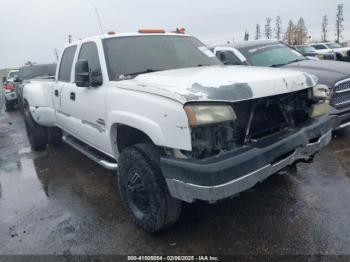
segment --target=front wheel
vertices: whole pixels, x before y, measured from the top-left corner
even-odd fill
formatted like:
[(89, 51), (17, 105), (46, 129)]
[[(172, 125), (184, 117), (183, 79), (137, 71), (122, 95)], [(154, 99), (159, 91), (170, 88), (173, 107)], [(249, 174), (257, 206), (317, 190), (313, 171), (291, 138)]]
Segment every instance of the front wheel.
[(124, 206), (131, 217), (134, 223), (147, 232), (154, 233), (159, 231), (175, 223), (179, 218), (181, 211), (181, 201), (177, 200), (170, 196), (166, 184), (159, 167), (159, 154), (156, 148), (150, 144), (139, 144), (125, 149), (121, 154), (118, 162), (119, 166), (119, 187)]
[(5, 103), (6, 111), (10, 111), (14, 110), (15, 103), (12, 101), (6, 101)]
[(24, 113), (25, 125), (29, 141), (33, 150), (36, 151), (44, 150), (47, 146), (48, 141), (48, 137), (47, 128), (36, 123), (31, 114), (29, 110), (29, 106), (26, 106)]
[(60, 146), (58, 145), (62, 144), (62, 130), (60, 128), (56, 127), (49, 127), (47, 128), (48, 138), (48, 144), (54, 146)]

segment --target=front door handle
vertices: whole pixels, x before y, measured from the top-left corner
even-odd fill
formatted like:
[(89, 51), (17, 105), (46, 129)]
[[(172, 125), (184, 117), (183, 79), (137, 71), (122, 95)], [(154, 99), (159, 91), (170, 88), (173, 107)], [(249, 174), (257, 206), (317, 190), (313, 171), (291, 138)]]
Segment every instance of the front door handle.
[(54, 93), (57, 98), (59, 95), (59, 91), (57, 90), (55, 90)]
[(74, 101), (75, 101), (75, 94), (76, 93), (72, 92), (70, 94), (70, 99)]

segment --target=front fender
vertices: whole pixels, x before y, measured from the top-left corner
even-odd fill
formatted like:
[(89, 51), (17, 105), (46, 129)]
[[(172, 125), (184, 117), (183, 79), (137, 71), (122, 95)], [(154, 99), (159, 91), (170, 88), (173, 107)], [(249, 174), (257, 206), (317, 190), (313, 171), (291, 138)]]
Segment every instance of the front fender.
[(126, 125), (139, 130), (146, 134), (152, 141), (156, 145), (170, 148), (174, 148), (188, 151), (192, 150), (191, 143), (191, 138), (190, 131), (188, 126), (177, 126), (175, 121), (173, 121), (170, 119), (160, 119), (157, 121), (135, 113), (123, 111), (114, 111), (109, 114), (107, 121), (107, 127), (110, 132), (112, 144), (115, 139), (116, 134), (113, 130), (113, 125), (118, 124)]

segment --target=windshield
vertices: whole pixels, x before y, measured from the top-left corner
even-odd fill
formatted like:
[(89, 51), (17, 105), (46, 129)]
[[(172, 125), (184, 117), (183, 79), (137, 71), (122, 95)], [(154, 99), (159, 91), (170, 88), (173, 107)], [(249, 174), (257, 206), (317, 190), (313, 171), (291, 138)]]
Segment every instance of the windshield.
[(326, 45), (326, 46), (332, 49), (338, 48), (342, 48), (342, 46), (340, 44), (336, 43), (329, 43), (327, 44)]
[(259, 66), (269, 67), (274, 66), (281, 66), (290, 63), (298, 61), (305, 60), (305, 57), (295, 50), (282, 44), (273, 44), (252, 48), (239, 48), (239, 50), (247, 59), (252, 65)]
[(316, 49), (314, 47), (308, 46), (302, 46), (300, 47), (296, 47), (297, 50), (304, 53), (311, 53), (316, 52)]
[(9, 73), (8, 78), (9, 79), (13, 79), (18, 76), (18, 71), (13, 71)]
[(43, 77), (54, 76), (56, 71), (56, 64), (49, 64), (47, 65), (36, 65), (24, 67), (21, 69), (21, 73), (20, 76), (21, 80), (25, 80), (39, 77)]
[(137, 36), (113, 38), (103, 40), (103, 43), (110, 81), (123, 79), (126, 76), (134, 76), (143, 73), (181, 68), (222, 64), (215, 56), (205, 45), (195, 38), (183, 36), (173, 36), (165, 35), (163, 36), (154, 35), (150, 36)]

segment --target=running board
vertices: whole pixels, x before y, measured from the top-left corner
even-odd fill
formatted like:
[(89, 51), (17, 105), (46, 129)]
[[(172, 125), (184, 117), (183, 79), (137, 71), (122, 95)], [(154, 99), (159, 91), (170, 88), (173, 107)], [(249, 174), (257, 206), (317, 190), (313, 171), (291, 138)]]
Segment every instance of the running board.
[(95, 149), (87, 145), (73, 137), (68, 135), (64, 135), (66, 136), (63, 136), (63, 141), (77, 150), (83, 154), (103, 167), (109, 170), (116, 170), (118, 166), (118, 164), (108, 159), (110, 157), (106, 156), (104, 157), (102, 153), (99, 152)]

